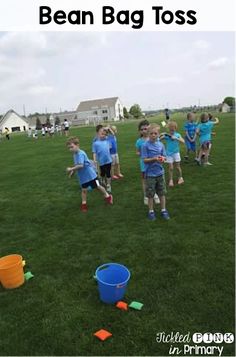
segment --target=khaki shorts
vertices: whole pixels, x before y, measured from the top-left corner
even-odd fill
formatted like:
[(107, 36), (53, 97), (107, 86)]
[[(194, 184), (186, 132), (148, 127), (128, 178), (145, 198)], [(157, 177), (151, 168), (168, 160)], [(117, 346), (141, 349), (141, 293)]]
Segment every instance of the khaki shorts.
[(146, 196), (149, 198), (153, 198), (156, 192), (158, 195), (159, 196), (164, 196), (166, 193), (166, 188), (165, 179), (163, 175), (162, 176), (154, 177), (146, 177)]
[(119, 158), (118, 154), (111, 154), (112, 160), (112, 165), (119, 164)]

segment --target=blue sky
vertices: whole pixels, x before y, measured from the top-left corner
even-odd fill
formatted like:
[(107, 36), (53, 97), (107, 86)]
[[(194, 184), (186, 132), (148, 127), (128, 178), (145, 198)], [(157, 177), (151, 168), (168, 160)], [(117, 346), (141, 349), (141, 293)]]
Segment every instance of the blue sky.
[(119, 96), (124, 104), (128, 107), (135, 103), (139, 103), (143, 110), (148, 109), (194, 105), (199, 103), (203, 105), (220, 103), (226, 95), (234, 95), (234, 65), (234, 32), (141, 32), (1, 32), (0, 34), (0, 113), (4, 113), (11, 108), (22, 114), (24, 103), (27, 114), (37, 111), (42, 112), (56, 112), (60, 110), (74, 110), (81, 100), (114, 96)]

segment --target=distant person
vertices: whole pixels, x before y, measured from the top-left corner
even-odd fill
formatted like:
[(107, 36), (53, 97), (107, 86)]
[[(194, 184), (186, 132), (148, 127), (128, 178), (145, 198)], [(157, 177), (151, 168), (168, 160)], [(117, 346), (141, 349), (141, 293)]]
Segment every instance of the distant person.
[(209, 151), (211, 147), (211, 141), (212, 131), (213, 127), (219, 123), (219, 119), (217, 118), (216, 118), (209, 120), (209, 117), (207, 113), (202, 113), (200, 119), (201, 121), (197, 128), (197, 134), (199, 135), (200, 147), (199, 153), (197, 162), (200, 166), (202, 162), (205, 165), (211, 165), (213, 164), (209, 162)]
[(168, 121), (170, 118), (170, 110), (167, 108), (164, 110), (165, 114), (166, 121)]
[(185, 135), (186, 154), (185, 157), (184, 157), (186, 161), (188, 161), (190, 152), (194, 152), (195, 156), (195, 160), (197, 160), (197, 155), (196, 140), (197, 134), (196, 132), (197, 128), (197, 124), (194, 119), (195, 119), (195, 114), (191, 112), (190, 111), (187, 115), (187, 120), (184, 125)]
[(29, 126), (27, 134), (28, 138), (31, 138), (32, 134), (32, 128), (30, 127)]
[(181, 162), (180, 149), (179, 143), (184, 143), (184, 139), (182, 138), (181, 134), (177, 132), (177, 123), (173, 121), (168, 122), (169, 133), (163, 133), (160, 135), (160, 139), (164, 139), (166, 143), (166, 156), (167, 154), (166, 162), (168, 163), (169, 167), (169, 187), (173, 187), (174, 186), (174, 182), (173, 177), (174, 168), (177, 170), (178, 174), (178, 182), (177, 180), (178, 185), (183, 184), (184, 180), (182, 175), (182, 171), (180, 163)]
[(10, 131), (6, 126), (5, 129), (4, 134), (7, 140), (10, 140)]
[(81, 196), (82, 200), (81, 209), (82, 212), (87, 212), (88, 208), (87, 203), (87, 191), (89, 187), (96, 189), (103, 194), (105, 200), (109, 205), (113, 204), (113, 199), (112, 195), (107, 192), (104, 187), (101, 186), (97, 177), (97, 175), (87, 155), (84, 151), (80, 149), (79, 144), (79, 139), (75, 137), (68, 139), (67, 144), (68, 149), (73, 153), (74, 165), (73, 167), (68, 167), (67, 170), (70, 178), (77, 171), (78, 178), (82, 187)]
[(55, 136), (54, 135), (55, 130), (53, 124), (49, 129), (49, 136), (51, 137)]
[(33, 134), (33, 138), (36, 139), (38, 139), (38, 129), (35, 129)]
[(64, 124), (65, 136), (68, 136), (69, 134), (69, 123), (67, 119), (64, 119)]
[(46, 132), (44, 124), (41, 129), (41, 133), (42, 137), (44, 137), (45, 139)]

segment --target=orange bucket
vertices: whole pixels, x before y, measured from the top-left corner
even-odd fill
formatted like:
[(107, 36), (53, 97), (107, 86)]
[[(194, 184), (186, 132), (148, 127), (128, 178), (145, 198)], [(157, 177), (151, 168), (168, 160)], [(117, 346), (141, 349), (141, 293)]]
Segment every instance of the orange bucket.
[(3, 287), (7, 289), (17, 288), (17, 287), (21, 286), (24, 282), (24, 276), (22, 260), (22, 256), (15, 254), (11, 255), (10, 255), (0, 258), (0, 281)]

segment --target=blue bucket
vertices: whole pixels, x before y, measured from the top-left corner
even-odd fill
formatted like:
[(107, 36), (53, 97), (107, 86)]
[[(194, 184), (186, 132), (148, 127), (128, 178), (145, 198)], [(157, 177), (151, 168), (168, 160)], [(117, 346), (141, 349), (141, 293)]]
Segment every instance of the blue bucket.
[(98, 283), (98, 287), (99, 291), (100, 299), (102, 302), (110, 304), (115, 303), (123, 299), (129, 279), (130, 279), (130, 273), (128, 269), (123, 265), (115, 263), (107, 263), (109, 264), (104, 264), (97, 268), (95, 273), (95, 277)]

